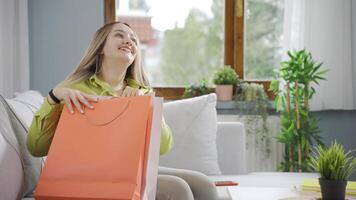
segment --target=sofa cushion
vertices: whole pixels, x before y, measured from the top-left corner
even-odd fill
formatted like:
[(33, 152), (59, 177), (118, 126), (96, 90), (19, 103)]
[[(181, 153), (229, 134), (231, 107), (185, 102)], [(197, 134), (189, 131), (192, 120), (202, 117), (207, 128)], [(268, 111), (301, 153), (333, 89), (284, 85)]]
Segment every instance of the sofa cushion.
[(9, 118), (9, 116), (4, 105), (0, 101), (0, 200), (9, 200), (18, 199), (22, 197), (23, 190), (24, 186), (24, 177), (23, 168), (20, 149), (16, 138), (13, 132)]
[(26, 143), (27, 135), (27, 128), (18, 117), (22, 115), (18, 113), (22, 113), (20, 109), (16, 114), (13, 109), (8, 105), (6, 100), (0, 95), (0, 102), (9, 116), (8, 119), (11, 124), (9, 128), (12, 131), (2, 133), (7, 140), (11, 146), (15, 146), (22, 162), (23, 169), (24, 175), (24, 196), (27, 197), (31, 196), (35, 188), (41, 171), (42, 163), (42, 159), (33, 157), (28, 151)]
[(10, 107), (20, 121), (25, 127), (27, 130), (31, 124), (34, 114), (41, 106), (44, 98), (38, 91), (30, 90), (22, 93), (15, 93), (15, 98), (10, 99), (6, 99), (7, 102)]
[(216, 100), (216, 94), (210, 94), (203, 96), (170, 102), (164, 104), (164, 115), (166, 122), (170, 127), (172, 131), (174, 144), (172, 150), (168, 153), (160, 157), (160, 165), (162, 166), (186, 169), (199, 171), (207, 175), (216, 175), (221, 174), (218, 163), (216, 140), (217, 125)]

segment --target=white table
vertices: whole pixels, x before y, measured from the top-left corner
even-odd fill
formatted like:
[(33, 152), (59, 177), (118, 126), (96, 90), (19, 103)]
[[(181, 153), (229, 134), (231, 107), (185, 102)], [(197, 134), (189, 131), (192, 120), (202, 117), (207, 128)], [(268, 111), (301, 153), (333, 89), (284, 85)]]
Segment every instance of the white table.
[[(255, 172), (244, 175), (226, 176), (221, 176), (211, 177), (213, 181), (229, 180), (238, 182), (239, 186), (228, 187), (228, 191), (226, 188), (219, 188), (219, 195), (221, 200), (262, 200), (314, 200), (321, 196), (318, 193), (302, 192), (299, 190), (302, 180), (305, 178), (316, 178), (319, 176), (314, 173), (294, 173), (272, 172)], [(347, 197), (347, 199), (352, 200), (356, 200), (356, 197)]]
[[(232, 200), (264, 200), (315, 200), (321, 198), (321, 194), (320, 193), (308, 192), (303, 192), (299, 190), (301, 189), (292, 188), (288, 188), (266, 187), (229, 187), (228, 189), (232, 198)], [(347, 196), (346, 199), (349, 200), (355, 200), (356, 198), (355, 197)]]
[(316, 198), (301, 198), (301, 196), (297, 191), (290, 189), (286, 188), (270, 187), (229, 187), (229, 191), (231, 195), (233, 200), (248, 200), (270, 200), (285, 199), (299, 197), (302, 199), (310, 199), (314, 200)]

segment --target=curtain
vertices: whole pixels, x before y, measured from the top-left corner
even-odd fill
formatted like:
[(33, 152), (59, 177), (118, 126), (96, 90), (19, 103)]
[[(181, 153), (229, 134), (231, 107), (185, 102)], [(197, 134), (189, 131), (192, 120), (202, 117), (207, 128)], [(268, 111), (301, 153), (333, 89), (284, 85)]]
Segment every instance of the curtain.
[(8, 98), (13, 96), (14, 92), (21, 92), (29, 89), (29, 44), (28, 21), (28, 9), (27, 0), (1, 0), (0, 3), (0, 94)]
[[(352, 37), (356, 37), (352, 35), (352, 17), (351, 19), (352, 4), (351, 0), (342, 0), (338, 1), (332, 0), (285, 0), (284, 33), (284, 53), (289, 49), (300, 49), (305, 48), (312, 53), (313, 57), (318, 63), (323, 62), (323, 66), (330, 71), (326, 75), (327, 81), (320, 81), (320, 85), (314, 85), (316, 92), (311, 101), (311, 110), (326, 110), (335, 109), (348, 110), (356, 108), (356, 88), (354, 76), (356, 66), (352, 66)], [(284, 60), (288, 57), (285, 55)]]

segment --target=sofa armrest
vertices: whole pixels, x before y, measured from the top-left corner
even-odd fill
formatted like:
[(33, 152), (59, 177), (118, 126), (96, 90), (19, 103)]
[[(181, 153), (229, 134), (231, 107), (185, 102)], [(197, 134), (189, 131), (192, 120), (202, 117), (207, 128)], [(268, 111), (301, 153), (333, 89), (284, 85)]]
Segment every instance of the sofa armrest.
[(246, 174), (246, 149), (245, 132), (244, 125), (239, 122), (218, 122), (217, 140), (218, 160), (220, 168), (223, 174), (227, 175), (238, 174)]

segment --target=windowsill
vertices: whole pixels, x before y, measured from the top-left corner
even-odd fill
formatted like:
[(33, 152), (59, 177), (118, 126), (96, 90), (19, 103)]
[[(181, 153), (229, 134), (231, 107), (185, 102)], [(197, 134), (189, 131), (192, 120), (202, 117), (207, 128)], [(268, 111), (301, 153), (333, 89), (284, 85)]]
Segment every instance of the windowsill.
[[(217, 101), (216, 110), (217, 108), (217, 113), (221, 115), (253, 115), (258, 114), (258, 113), (255, 108), (256, 108), (257, 104), (256, 102), (242, 101), (237, 102), (233, 101)], [(274, 115), (278, 114), (275, 109), (274, 102), (275, 101), (268, 101), (267, 109), (267, 113), (270, 115)]]

